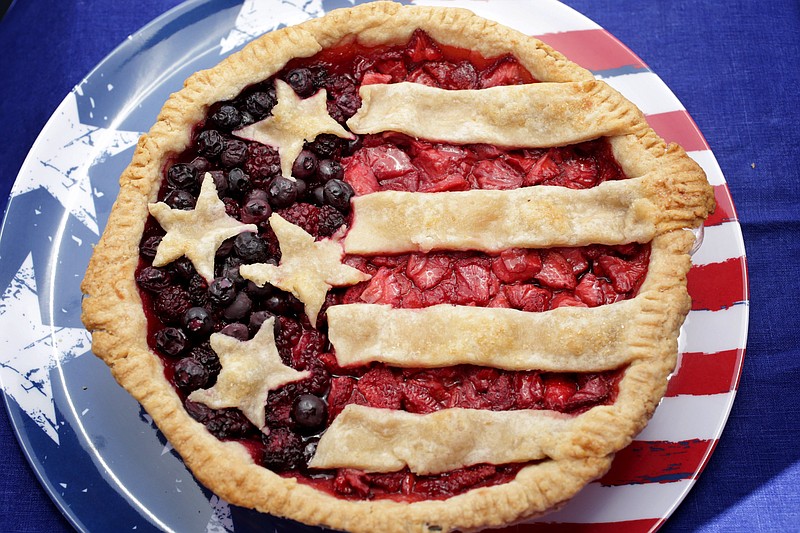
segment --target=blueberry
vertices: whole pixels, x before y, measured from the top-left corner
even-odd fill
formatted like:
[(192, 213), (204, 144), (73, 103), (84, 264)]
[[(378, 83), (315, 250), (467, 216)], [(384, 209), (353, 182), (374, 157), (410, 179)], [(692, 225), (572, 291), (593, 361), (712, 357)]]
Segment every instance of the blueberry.
[(245, 107), (255, 120), (261, 120), (269, 114), (276, 103), (276, 98), (268, 92), (262, 91), (257, 91), (252, 93), (245, 98)]
[(310, 96), (314, 91), (314, 80), (311, 71), (307, 68), (297, 68), (288, 72), (285, 80), (292, 88), (298, 96), (305, 97)]
[(309, 193), (309, 198), (314, 205), (321, 206), (324, 204), (324, 187), (320, 185), (321, 186), (314, 187)]
[(241, 323), (236, 322), (227, 325), (220, 330), (220, 333), (237, 339), (241, 341), (247, 341), (249, 337), (249, 331), (247, 326)]
[(183, 319), (183, 325), (189, 336), (196, 340), (208, 337), (213, 331), (214, 322), (208, 311), (202, 307), (192, 307), (185, 312)]
[(162, 236), (158, 235), (148, 237), (141, 242), (139, 247), (140, 255), (145, 258), (151, 261), (156, 257), (157, 249), (162, 239)]
[(313, 143), (311, 143), (310, 147), (317, 155), (320, 159), (330, 158), (339, 153), (340, 153), (342, 144), (344, 141), (337, 136), (332, 134), (321, 134), (316, 137)]
[(262, 262), (268, 258), (269, 250), (267, 242), (256, 234), (248, 232), (243, 232), (236, 236), (234, 240), (233, 251), (243, 261), (247, 263), (257, 263)]
[(224, 138), (217, 130), (204, 130), (197, 137), (195, 144), (196, 149), (199, 155), (209, 158), (213, 158), (219, 155), (222, 151), (224, 147)]
[(324, 199), (325, 203), (344, 213), (348, 212), (350, 208), (350, 199), (354, 196), (354, 192), (351, 186), (342, 180), (336, 179), (332, 179), (325, 184), (324, 189)]
[(298, 428), (304, 431), (319, 429), (327, 419), (327, 410), (324, 401), (320, 398), (311, 394), (302, 394), (295, 400), (292, 410), (292, 417)]
[(240, 211), (240, 219), (242, 223), (249, 224), (259, 224), (267, 221), (272, 214), (272, 210), (267, 200), (258, 198), (251, 198), (243, 203), (243, 205)]
[(220, 162), (225, 166), (229, 168), (236, 167), (243, 165), (247, 158), (247, 143), (238, 139), (226, 139), (225, 141), (223, 150), (220, 155)]
[[(270, 320), (268, 319), (276, 316), (272, 313), (265, 310), (257, 311), (251, 313), (248, 326), (251, 334), (255, 335), (261, 327), (265, 321)], [(278, 323), (276, 320), (275, 325), (276, 329)]]
[(297, 178), (304, 179), (312, 177), (316, 174), (318, 161), (316, 156), (311, 150), (302, 150), (294, 162), (292, 169), (292, 175)]
[(243, 261), (238, 257), (234, 256), (230, 256), (225, 259), (220, 269), (220, 277), (225, 277), (233, 281), (236, 286), (238, 287), (242, 286), (245, 282), (244, 278), (240, 274), (239, 268)]
[(231, 279), (224, 277), (217, 277), (209, 285), (208, 291), (210, 302), (218, 306), (226, 306), (233, 301), (236, 293), (236, 288), (234, 283)]
[(218, 170), (213, 170), (215, 171), (210, 171), (218, 196), (222, 197), (226, 195), (228, 188), (228, 181), (225, 172)]
[(167, 287), (172, 280), (171, 276), (166, 270), (156, 267), (149, 266), (142, 269), (136, 276), (136, 283), (142, 288), (151, 292), (157, 292)]
[(192, 190), (197, 186), (197, 170), (189, 164), (181, 163), (176, 163), (171, 166), (167, 173), (167, 181), (169, 185), (176, 189)]
[(211, 119), (220, 129), (230, 131), (239, 127), (240, 126), (242, 117), (238, 109), (232, 105), (228, 104), (223, 104), (216, 112), (212, 114)]
[(228, 190), (231, 195), (236, 196), (240, 196), (248, 192), (251, 188), (251, 183), (250, 176), (244, 172), (241, 168), (233, 168), (228, 173), (227, 178)]
[(288, 207), (296, 201), (297, 197), (297, 187), (295, 182), (281, 176), (276, 176), (270, 183), (268, 190), (269, 201), (273, 208), (281, 208)]
[(253, 298), (256, 299), (261, 299), (269, 297), (274, 291), (274, 287), (268, 283), (266, 283), (260, 287), (254, 282), (250, 280), (248, 280), (244, 290)]
[(186, 357), (176, 362), (173, 368), (174, 372), (173, 379), (176, 385), (180, 388), (186, 391), (193, 391), (204, 387), (207, 383), (209, 379), (209, 374), (206, 368), (202, 364), (192, 357)]
[(176, 357), (182, 353), (186, 347), (188, 340), (185, 334), (181, 329), (173, 327), (166, 327), (156, 332), (154, 339), (156, 348), (161, 353), (170, 357)]
[(341, 164), (334, 160), (330, 159), (324, 159), (319, 162), (317, 173), (317, 178), (323, 183), (334, 179), (341, 180), (344, 176), (344, 172)]
[(193, 263), (189, 259), (184, 256), (182, 256), (170, 264), (170, 270), (177, 276), (182, 279), (187, 280), (191, 279), (196, 273)]
[(238, 293), (232, 303), (223, 310), (222, 314), (225, 319), (231, 321), (236, 321), (245, 319), (250, 312), (252, 307), (252, 302), (246, 293), (243, 291)]
[(164, 201), (167, 205), (173, 209), (186, 210), (190, 210), (194, 209), (196, 202), (196, 198), (189, 192), (185, 190), (177, 189), (167, 194)]

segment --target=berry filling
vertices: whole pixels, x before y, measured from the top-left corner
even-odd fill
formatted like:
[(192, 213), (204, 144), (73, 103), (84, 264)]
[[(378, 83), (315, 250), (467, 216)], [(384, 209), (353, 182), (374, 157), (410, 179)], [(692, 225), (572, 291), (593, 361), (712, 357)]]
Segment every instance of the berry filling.
[[(574, 414), (614, 401), (624, 368), (602, 373), (562, 373), (508, 371), (468, 365), (434, 369), (395, 368), (380, 364), (341, 368), (326, 334), (325, 309), (333, 304), (378, 303), (417, 309), (441, 303), (489, 307), (507, 307), (535, 313), (563, 306), (595, 307), (634, 297), (646, 273), (650, 246), (637, 244), (539, 250), (508, 249), (498, 254), (451, 252), (389, 256), (347, 256), (345, 263), (373, 276), (366, 282), (329, 291), (315, 328), (307, 319), (302, 301), (268, 283), (261, 287), (239, 275), (240, 265), (258, 263), (280, 264), (281, 250), (267, 219), (275, 212), (320, 240), (331, 236), (351, 223), (350, 198), (386, 189), (435, 193), (473, 189), (507, 189), (543, 185), (584, 188), (625, 177), (605, 139), (549, 149), (503, 149), (486, 145), (455, 146), (425, 141), (394, 133), (360, 136), (350, 141), (326, 133), (307, 143), (291, 168), (295, 182), (281, 176), (281, 160), (275, 148), (235, 137), (233, 131), (268, 117), (276, 103), (275, 79), (282, 79), (303, 99), (326, 89), (328, 114), (343, 125), (360, 107), (359, 85), (408, 81), (449, 89), (471, 89), (536, 82), (513, 57), (484, 58), (472, 52), (439, 45), (418, 30), (405, 45), (366, 48), (352, 44), (326, 50), (311, 58), (293, 60), (272, 78), (249, 87), (236, 98), (210, 106), (206, 119), (195, 127), (192, 147), (168, 161), (158, 199), (174, 209), (194, 209), (204, 174), (210, 172), (228, 215), (258, 228), (225, 240), (216, 252), (213, 280), (205, 280), (185, 256), (161, 268), (151, 265), (165, 232), (151, 216), (145, 225), (136, 277), (148, 322), (148, 346), (163, 359), (166, 376), (184, 402), (187, 412), (219, 439), (240, 441), (267, 468), (343, 498), (361, 499), (386, 498), (408, 501), (443, 499), (477, 487), (509, 482), (525, 464), (475, 465), (426, 477), (409, 472), (371, 473), (350, 469), (314, 470), (307, 468), (321, 434), (348, 403), (423, 414), (449, 408), (500, 410), (545, 409)], [(186, 398), (193, 391), (214, 386), (222, 366), (208, 339), (214, 332), (246, 341), (273, 316), (276, 347), (283, 363), (311, 376), (269, 392), (266, 408), (266, 430), (263, 434), (237, 409), (214, 409)]]

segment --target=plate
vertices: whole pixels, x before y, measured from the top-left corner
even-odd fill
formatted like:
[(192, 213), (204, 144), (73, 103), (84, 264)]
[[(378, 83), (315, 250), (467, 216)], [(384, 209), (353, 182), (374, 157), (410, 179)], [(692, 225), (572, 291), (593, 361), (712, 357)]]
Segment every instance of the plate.
[[(161, 16), (122, 44), (64, 99), (35, 142), (14, 184), (0, 238), (0, 316), (2, 349), (0, 375), (10, 419), (28, 460), (53, 501), (78, 531), (321, 531), (227, 504), (199, 485), (141, 407), (113, 381), (105, 364), (91, 355), (90, 337), (80, 322), (80, 281), (118, 190), (117, 178), (130, 160), (139, 135), (151, 126), (163, 102), (192, 72), (211, 66), (261, 33), (310, 18), (347, 1), (255, 0), (221, 2), (193, 0)], [(609, 473), (589, 486), (560, 511), (512, 529), (516, 531), (535, 531), (558, 524), (566, 530), (583, 523), (607, 531), (652, 531), (658, 529), (687, 494), (702, 471), (724, 427), (735, 396), (746, 344), (748, 312), (746, 261), (740, 226), (723, 176), (712, 152), (677, 97), (639, 58), (597, 24), (554, 0), (539, 0), (534, 9), (520, 9), (517, 0), (429, 0), (419, 4), (468, 7), (480, 15), (537, 36), (621, 91), (644, 111), (655, 130), (668, 141), (678, 141), (705, 170), (718, 198), (717, 212), (705, 223), (703, 244), (694, 255), (688, 283), (694, 304), (680, 335), (680, 361), (652, 421), (630, 446), (619, 453)]]

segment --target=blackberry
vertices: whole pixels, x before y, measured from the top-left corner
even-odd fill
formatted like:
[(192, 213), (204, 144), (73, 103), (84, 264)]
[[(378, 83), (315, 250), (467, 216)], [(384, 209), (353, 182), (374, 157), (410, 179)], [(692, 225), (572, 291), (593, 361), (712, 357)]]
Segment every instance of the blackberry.
[(204, 278), (198, 274), (196, 274), (189, 280), (188, 287), (188, 292), (193, 305), (202, 307), (206, 305), (208, 301), (208, 284)]
[(242, 438), (256, 431), (256, 429), (241, 412), (235, 409), (224, 409), (214, 411), (213, 415), (205, 424), (208, 430), (215, 436), (220, 439)]
[(328, 205), (324, 205), (319, 209), (318, 224), (318, 235), (324, 237), (328, 237), (334, 234), (345, 222), (343, 214), (338, 210), (332, 206)]
[(262, 464), (271, 470), (279, 472), (295, 469), (303, 464), (303, 454), (304, 444), (302, 438), (288, 428), (275, 428), (270, 431), (268, 435), (264, 435), (262, 439), (265, 446), (264, 454)]
[(221, 370), (221, 366), (218, 355), (213, 350), (208, 342), (205, 342), (191, 349), (190, 356), (202, 365), (207, 371), (211, 379), (212, 378), (216, 378)]
[(248, 154), (244, 166), (244, 171), (248, 174), (255, 180), (264, 180), (280, 173), (280, 158), (278, 152), (274, 149), (265, 145), (254, 143), (250, 143), (247, 150)]
[(195, 142), (195, 147), (199, 155), (209, 158), (214, 158), (220, 154), (224, 147), (224, 137), (216, 130), (205, 130), (198, 135)]
[(320, 209), (312, 204), (299, 202), (294, 204), (290, 207), (279, 212), (282, 217), (289, 222), (300, 227), (308, 233), (315, 236), (318, 234)]
[(157, 315), (163, 323), (168, 325), (179, 324), (184, 314), (191, 306), (191, 301), (188, 293), (183, 287), (171, 285), (159, 291), (154, 302), (154, 308)]
[(230, 168), (243, 165), (247, 157), (247, 143), (238, 139), (226, 139), (225, 141), (223, 150), (220, 155), (219, 159), (223, 166)]
[(319, 158), (324, 159), (338, 156), (342, 147), (342, 139), (332, 134), (319, 134), (316, 138), (309, 146), (310, 150), (317, 154)]

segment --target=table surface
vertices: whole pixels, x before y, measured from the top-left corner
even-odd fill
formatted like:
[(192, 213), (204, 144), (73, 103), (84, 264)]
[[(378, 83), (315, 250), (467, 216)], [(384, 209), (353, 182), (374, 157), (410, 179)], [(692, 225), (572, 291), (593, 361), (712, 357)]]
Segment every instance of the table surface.
[[(704, 473), (662, 531), (800, 531), (800, 386), (800, 323), (796, 309), (800, 292), (800, 218), (798, 152), (800, 141), (800, 113), (797, 98), (800, 81), (800, 2), (789, 0), (762, 2), (739, 0), (696, 2), (685, 0), (672, 2), (621, 0), (565, 0), (567, 4), (594, 20), (634, 51), (670, 87), (694, 119), (717, 158), (728, 183), (741, 222), (747, 253), (750, 282), (750, 333), (740, 386), (727, 426)], [(180, 2), (176, 0), (101, 1), (16, 0), (0, 23), (0, 124), (3, 134), (0, 143), (0, 206), (6, 207), (9, 191), (26, 155), (42, 127), (67, 93), (101, 60), (131, 33)], [(0, 532), (73, 531), (36, 480), (17, 443), (4, 408), (0, 413)]]

